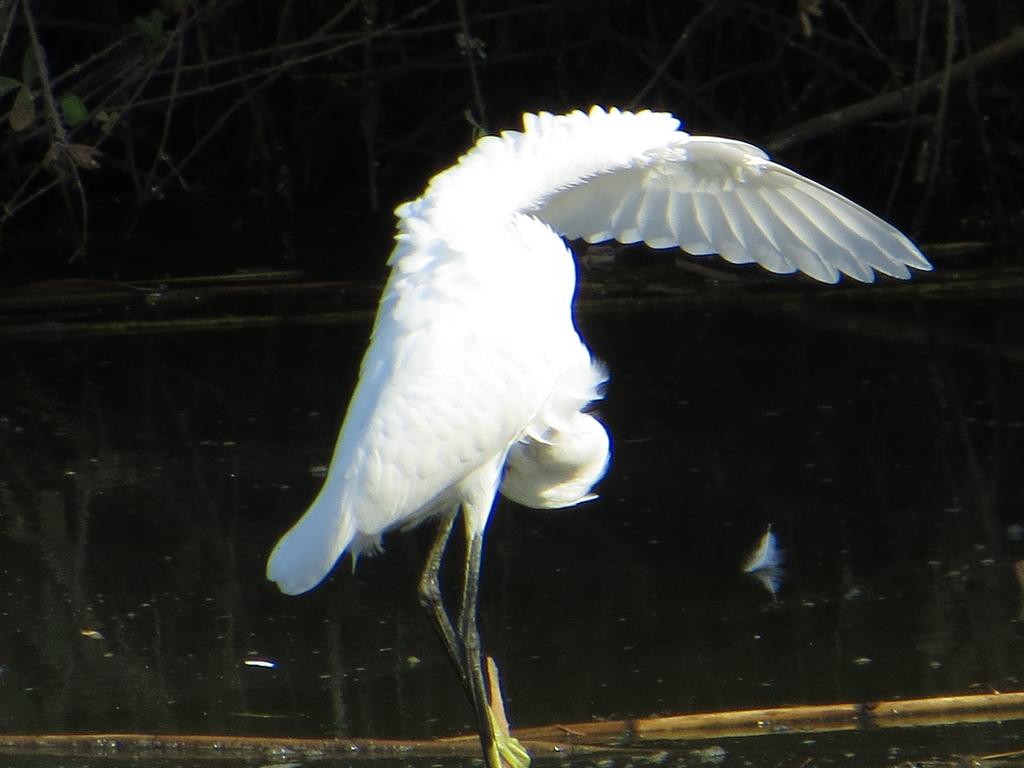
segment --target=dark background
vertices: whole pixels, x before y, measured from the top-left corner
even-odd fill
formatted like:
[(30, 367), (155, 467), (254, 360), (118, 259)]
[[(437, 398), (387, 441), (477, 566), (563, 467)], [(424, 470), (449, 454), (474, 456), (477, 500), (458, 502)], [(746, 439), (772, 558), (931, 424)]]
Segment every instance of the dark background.
[[(395, 208), (471, 145), (478, 128), (517, 128), (521, 111), (611, 105), (671, 110), (693, 131), (743, 138), (883, 215), (921, 242), (937, 270), (908, 282), (829, 287), (752, 268), (733, 282), (718, 259), (705, 260), (711, 279), (682, 274), (672, 257), (634, 252), (607, 268), (585, 267), (578, 310), (579, 330), (613, 374), (600, 410), (615, 439), (613, 466), (594, 503), (555, 514), (498, 504), (488, 535), (481, 610), (486, 649), (499, 660), (515, 725), (765, 706), (1019, 690), (1024, 686), (1022, 334), (1020, 260), (1024, 32), (1018, 2), (551, 2), (269, 2), (22, 2), (0, 5), (0, 732), (118, 731), (422, 737), (472, 731), (472, 713), (414, 591), (432, 528), (387, 537), (385, 555), (340, 568), (312, 595), (287, 599), (262, 577), (267, 552), (319, 489), (371, 325), (387, 254)], [(1020, 746), (1020, 729), (1011, 723), (988, 730), (926, 733), (911, 750), (879, 731), (877, 756), (866, 760), (864, 740), (799, 741), (821, 764), (873, 765), (940, 754), (993, 754)], [(738, 568), (770, 522), (786, 554), (786, 579), (774, 596)], [(775, 761), (759, 739), (760, 764), (804, 765), (799, 755)], [(246, 666), (254, 658), (273, 660), (274, 670)]]
[(419, 194), (428, 178), (469, 148), (480, 126), (492, 131), (518, 127), (522, 111), (583, 109), (592, 104), (671, 110), (690, 131), (745, 139), (884, 215), (925, 243), (953, 240), (1006, 241), (1021, 231), (1024, 101), (1019, 2), (960, 3), (907, 0), (852, 3), (825, 0), (673, 2), (603, 0), (542, 2), (427, 0), (423, 2), (251, 2), (167, 0), (150, 5), (122, 2), (59, 3), (34, 0), (1, 10), (0, 197), (0, 285), (15, 286), (54, 276), (136, 280), (259, 269), (294, 270), (316, 279), (381, 275), (396, 204)]

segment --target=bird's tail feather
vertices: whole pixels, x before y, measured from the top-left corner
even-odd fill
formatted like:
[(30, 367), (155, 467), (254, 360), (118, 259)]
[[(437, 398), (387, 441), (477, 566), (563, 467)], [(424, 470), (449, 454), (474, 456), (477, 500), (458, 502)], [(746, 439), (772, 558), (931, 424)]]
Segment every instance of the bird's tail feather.
[(340, 496), (328, 481), (306, 512), (298, 521), (277, 543), (268, 560), (266, 573), (269, 580), (276, 582), (283, 593), (291, 595), (301, 594), (317, 586), (328, 574), (354, 537), (354, 524), (351, 516), (345, 512)]

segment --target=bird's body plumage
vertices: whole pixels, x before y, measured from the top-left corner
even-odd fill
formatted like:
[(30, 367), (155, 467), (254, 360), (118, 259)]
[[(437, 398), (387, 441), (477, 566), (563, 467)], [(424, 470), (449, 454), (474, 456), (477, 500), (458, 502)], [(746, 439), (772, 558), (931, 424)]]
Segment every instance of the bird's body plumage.
[[(406, 273), (398, 262), (387, 286), (359, 378), (322, 491), (305, 516), (275, 550), (267, 573), (288, 593), (301, 593), (318, 584), (346, 548), (356, 554), (375, 545), (384, 531), (463, 504), (469, 528), (483, 531), (510, 447), (523, 438), (544, 435), (547, 420), (565, 416), (568, 388), (584, 389), (589, 399), (573, 403), (578, 410), (595, 396), (604, 371), (593, 364), (572, 323), (571, 306), (576, 274), (571, 254), (554, 234), (532, 217), (513, 215), (503, 222), (463, 236), (455, 247), (444, 241), (431, 242), (431, 260)], [(408, 258), (417, 259), (422, 254), (415, 248)]]
[(681, 248), (695, 254), (718, 253), (733, 263), (757, 262), (774, 272), (802, 271), (820, 281), (835, 282), (842, 273), (861, 281), (873, 281), (875, 271), (901, 278), (931, 266), (901, 232), (838, 194), (771, 161), (758, 148), (734, 140), (686, 135), (671, 114), (594, 109), (587, 113), (524, 115), (524, 130), (485, 137), (455, 165), (433, 178), (422, 197), (397, 208), (399, 223), (389, 279), (324, 486), (306, 514), (279, 542), (268, 563), (268, 575), (287, 594), (303, 593), (323, 580), (342, 553), (374, 548), (385, 531), (463, 506), (468, 532), (482, 531), (508, 460), (508, 496), (522, 503), (544, 508), (570, 505), (591, 498), (590, 488), (604, 473), (609, 449), (605, 429), (586, 411), (605, 377), (574, 329), (571, 306), (576, 277), (574, 263), (560, 237), (644, 242), (655, 248)]

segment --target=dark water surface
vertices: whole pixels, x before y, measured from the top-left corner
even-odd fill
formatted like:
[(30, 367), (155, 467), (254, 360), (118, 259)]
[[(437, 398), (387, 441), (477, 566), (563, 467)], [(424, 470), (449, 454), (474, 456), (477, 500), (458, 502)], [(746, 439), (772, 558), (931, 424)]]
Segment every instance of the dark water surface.
[[(1023, 689), (1022, 599), (1013, 564), (1024, 555), (1024, 308), (1018, 297), (915, 301), (900, 294), (849, 295), (824, 288), (717, 304), (582, 312), (580, 329), (613, 374), (602, 412), (614, 436), (614, 462), (598, 501), (572, 510), (540, 513), (500, 503), (488, 532), (482, 611), (485, 645), (501, 665), (511, 717), (517, 726), (767, 706), (917, 697)], [(316, 493), (365, 347), (367, 323), (0, 342), (0, 732), (141, 731), (306, 736), (427, 737), (471, 730), (471, 711), (416, 599), (416, 583), (433, 528), (388, 536), (384, 555), (363, 560), (353, 575), (347, 562), (318, 590), (300, 598), (284, 598), (262, 577), (266, 553)], [(726, 754), (749, 763), (799, 765), (794, 753), (845, 766), (864, 749), (893, 764), (906, 755), (1000, 752), (1023, 746), (1024, 726), (1010, 723), (886, 735), (885, 747), (863, 735), (761, 738), (725, 744)], [(770, 522), (786, 554), (786, 575), (775, 598), (739, 566)], [(255, 659), (275, 662), (273, 669), (244, 664)]]

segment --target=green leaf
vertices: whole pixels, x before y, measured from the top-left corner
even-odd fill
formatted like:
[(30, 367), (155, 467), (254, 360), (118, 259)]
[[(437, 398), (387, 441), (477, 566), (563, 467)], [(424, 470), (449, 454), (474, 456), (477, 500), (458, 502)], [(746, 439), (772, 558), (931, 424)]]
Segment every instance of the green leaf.
[(96, 113), (95, 118), (99, 124), (101, 129), (104, 133), (110, 133), (113, 129), (120, 118), (121, 113), (117, 111), (109, 112), (106, 110), (101, 110)]
[(161, 11), (154, 9), (146, 17), (136, 16), (134, 19), (135, 24), (149, 41), (159, 44), (163, 44), (163, 37), (165, 16)]
[(4, 76), (0, 76), (0, 96), (13, 89), (21, 86), (21, 82), (16, 79)]
[(32, 124), (35, 114), (34, 102), (31, 93), (28, 88), (22, 86), (19, 90), (9, 117), (9, 121), (11, 128), (15, 131), (19, 131), (23, 130)]
[(69, 127), (75, 127), (88, 118), (88, 111), (83, 101), (77, 95), (69, 94), (60, 98), (60, 102), (65, 121)]

